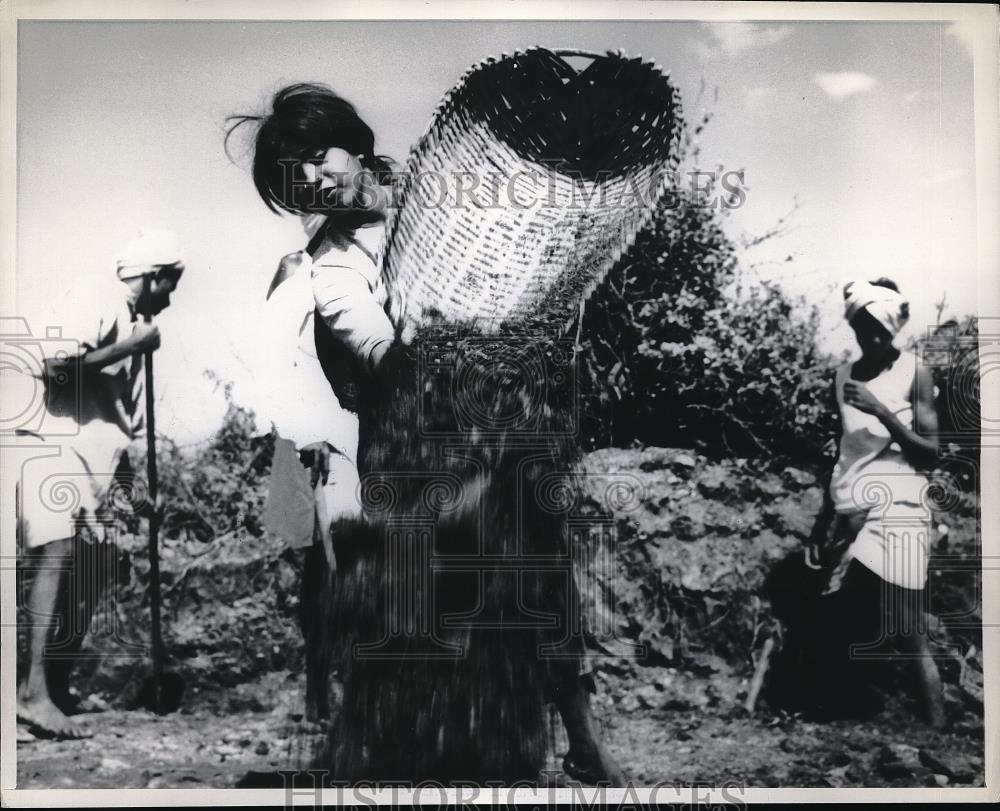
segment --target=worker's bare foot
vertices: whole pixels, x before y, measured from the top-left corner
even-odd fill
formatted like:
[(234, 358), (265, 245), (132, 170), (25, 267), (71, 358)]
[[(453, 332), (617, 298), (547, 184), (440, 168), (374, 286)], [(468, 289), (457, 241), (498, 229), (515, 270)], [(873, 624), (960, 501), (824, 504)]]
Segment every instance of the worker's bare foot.
[(51, 700), (47, 699), (17, 701), (17, 720), (25, 725), (31, 733), (40, 738), (77, 739), (91, 737), (93, 733), (67, 716), (54, 705)]
[(570, 750), (563, 762), (563, 769), (568, 776), (583, 783), (593, 785), (604, 784), (617, 787), (624, 786), (626, 782), (626, 777), (620, 766), (601, 744), (597, 742), (596, 749), (588, 752)]

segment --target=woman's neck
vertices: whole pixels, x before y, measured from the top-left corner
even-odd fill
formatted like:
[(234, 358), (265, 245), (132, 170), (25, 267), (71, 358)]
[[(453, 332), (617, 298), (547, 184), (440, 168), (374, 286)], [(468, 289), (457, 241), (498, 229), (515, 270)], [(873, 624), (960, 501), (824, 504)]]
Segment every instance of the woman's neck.
[(377, 224), (385, 220), (384, 210), (379, 209), (365, 209), (346, 212), (341, 216), (328, 218), (328, 227), (339, 233), (348, 234), (359, 228)]

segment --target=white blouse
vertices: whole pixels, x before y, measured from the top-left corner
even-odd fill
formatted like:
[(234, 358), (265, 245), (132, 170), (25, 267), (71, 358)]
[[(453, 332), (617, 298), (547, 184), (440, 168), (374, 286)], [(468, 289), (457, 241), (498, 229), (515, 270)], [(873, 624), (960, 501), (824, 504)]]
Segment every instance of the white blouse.
[(265, 306), (259, 382), (264, 393), (262, 418), (265, 424), (273, 423), (280, 436), (293, 442), (299, 448), (324, 440), (353, 461), (357, 458), (358, 427), (357, 416), (341, 406), (322, 369), (315, 344), (314, 320), (317, 310), (335, 337), (349, 347), (369, 371), (375, 367), (394, 339), (394, 328), (383, 308), (387, 296), (379, 273), (378, 254), (384, 230), (380, 225), (358, 229), (352, 237), (323, 247), (328, 249), (313, 259), (304, 251), (297, 254), (298, 268), (275, 288)]

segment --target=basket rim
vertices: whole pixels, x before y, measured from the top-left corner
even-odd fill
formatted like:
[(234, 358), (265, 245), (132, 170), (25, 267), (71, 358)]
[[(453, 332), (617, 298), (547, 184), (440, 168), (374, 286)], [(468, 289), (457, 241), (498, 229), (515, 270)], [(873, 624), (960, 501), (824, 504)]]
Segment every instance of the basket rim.
[[(434, 109), (430, 121), (410, 150), (405, 165), (406, 176), (412, 177), (426, 150), (428, 142), (439, 133), (443, 122), (458, 95), (465, 91), (470, 78), (485, 67), (543, 50), (559, 57), (578, 56), (594, 59), (615, 59), (634, 62), (653, 71), (671, 86), (674, 92), (674, 115), (679, 122), (683, 120), (682, 100), (670, 80), (672, 75), (656, 61), (638, 56), (629, 58), (622, 49), (609, 49), (604, 53), (569, 47), (554, 48), (537, 44), (511, 52), (503, 51), (498, 57), (492, 54), (469, 66), (449, 90), (445, 92)], [(582, 314), (586, 304), (614, 266), (631, 250), (640, 234), (649, 226), (668, 187), (669, 173), (665, 172), (659, 177), (649, 205), (645, 206), (634, 228), (618, 250), (611, 256), (603, 271), (592, 279), (581, 291), (578, 313), (574, 313), (560, 329), (560, 334), (566, 334)], [(403, 209), (408, 201), (405, 196), (400, 205), (393, 208), (387, 223), (380, 260), (382, 272), (387, 266)], [(671, 161), (672, 157), (661, 163), (665, 165)], [(674, 133), (674, 138), (679, 137), (680, 130)]]

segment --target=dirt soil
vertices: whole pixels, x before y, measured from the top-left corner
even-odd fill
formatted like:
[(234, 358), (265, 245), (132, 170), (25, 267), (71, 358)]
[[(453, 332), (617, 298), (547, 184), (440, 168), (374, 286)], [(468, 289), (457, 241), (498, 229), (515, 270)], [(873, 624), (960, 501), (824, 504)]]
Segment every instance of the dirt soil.
[[(673, 672), (680, 690), (657, 692), (662, 700), (638, 699), (626, 681), (603, 675), (595, 703), (607, 743), (636, 785), (726, 783), (760, 787), (899, 787), (983, 784), (983, 725), (978, 722), (954, 718), (948, 730), (935, 733), (914, 720), (900, 701), (871, 720), (815, 723), (764, 710), (751, 717), (723, 697), (738, 694), (741, 684), (725, 676), (698, 683)], [(265, 771), (295, 768), (308, 761), (311, 738), (300, 731), (302, 689), (295, 675), (273, 673), (252, 688), (246, 684), (226, 694), (192, 696), (187, 707), (172, 715), (158, 716), (146, 711), (105, 710), (75, 716), (95, 732), (92, 738), (76, 741), (34, 740), (19, 728), (17, 788), (230, 788), (250, 770)], [(559, 733), (549, 767), (557, 770), (566, 741)], [(715, 706), (696, 703), (704, 697)]]

